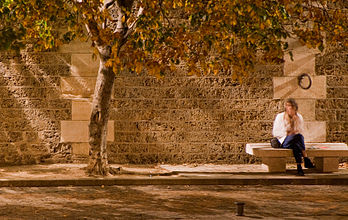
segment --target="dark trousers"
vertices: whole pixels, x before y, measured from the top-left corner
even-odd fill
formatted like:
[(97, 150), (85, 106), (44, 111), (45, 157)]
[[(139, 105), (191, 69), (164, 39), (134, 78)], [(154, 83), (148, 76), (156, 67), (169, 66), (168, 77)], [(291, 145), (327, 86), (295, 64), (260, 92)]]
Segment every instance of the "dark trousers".
[(296, 135), (290, 135), (286, 137), (282, 145), (283, 148), (291, 149), (293, 150), (293, 154), (297, 163), (302, 163), (302, 150), (305, 150), (304, 138), (303, 135), (299, 134), (294, 134)]

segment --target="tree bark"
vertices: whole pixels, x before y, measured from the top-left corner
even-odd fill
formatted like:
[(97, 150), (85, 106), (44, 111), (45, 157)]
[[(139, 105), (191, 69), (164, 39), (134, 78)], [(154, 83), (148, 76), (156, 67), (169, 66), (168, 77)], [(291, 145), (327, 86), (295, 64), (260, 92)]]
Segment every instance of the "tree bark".
[(92, 111), (89, 126), (89, 133), (90, 155), (88, 166), (86, 171), (88, 175), (100, 175), (105, 176), (109, 174), (109, 173), (114, 174), (115, 170), (111, 169), (108, 163), (107, 154), (107, 128), (109, 116), (109, 108), (112, 90), (114, 82), (115, 76), (114, 72), (112, 67), (106, 67), (105, 65), (107, 61), (111, 55), (111, 47), (107, 46), (97, 47), (100, 55), (100, 64), (93, 98), (92, 107)]

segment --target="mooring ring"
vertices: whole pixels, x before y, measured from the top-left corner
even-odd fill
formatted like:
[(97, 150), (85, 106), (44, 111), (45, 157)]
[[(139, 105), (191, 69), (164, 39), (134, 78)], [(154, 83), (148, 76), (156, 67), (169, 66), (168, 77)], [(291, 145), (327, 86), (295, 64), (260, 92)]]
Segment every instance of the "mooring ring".
[[(306, 90), (310, 88), (312, 84), (312, 81), (310, 75), (306, 73), (304, 73), (298, 76), (298, 84), (302, 89)], [(304, 78), (308, 78), (308, 80), (309, 82), (307, 86), (304, 86), (302, 83), (303, 79), (306, 79)]]

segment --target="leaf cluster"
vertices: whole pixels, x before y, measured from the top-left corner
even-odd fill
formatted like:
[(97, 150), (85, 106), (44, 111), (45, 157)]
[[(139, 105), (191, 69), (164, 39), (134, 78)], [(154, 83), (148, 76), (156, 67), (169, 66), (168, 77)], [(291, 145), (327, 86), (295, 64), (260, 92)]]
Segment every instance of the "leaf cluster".
[(147, 73), (160, 77), (180, 64), (184, 64), (189, 74), (217, 74), (222, 71), (230, 72), (232, 78), (239, 79), (250, 71), (257, 62), (271, 63), (279, 63), (283, 62), (284, 53), (291, 52), (286, 41), (290, 37), (298, 37), (303, 44), (311, 48), (324, 49), (325, 44), (341, 43), (348, 47), (347, 38), (347, 10), (344, 0), (226, 0), (76, 0), (3, 0), (0, 4), (0, 49), (18, 49), (30, 41), (37, 50), (47, 50), (76, 39), (89, 40), (96, 49), (96, 54), (101, 54), (99, 48), (107, 46), (111, 49), (111, 53), (107, 58), (106, 66), (114, 67), (115, 73), (124, 69), (131, 69), (140, 75), (145, 69)]

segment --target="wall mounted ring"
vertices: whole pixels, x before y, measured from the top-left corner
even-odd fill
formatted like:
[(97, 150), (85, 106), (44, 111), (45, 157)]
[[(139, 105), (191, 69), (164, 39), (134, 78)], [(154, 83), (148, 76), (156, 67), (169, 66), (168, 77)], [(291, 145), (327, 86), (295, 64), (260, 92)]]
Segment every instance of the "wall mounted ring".
[[(310, 88), (312, 84), (312, 80), (309, 74), (305, 73), (302, 74), (297, 77), (298, 81), (298, 85), (303, 89), (306, 90)], [(303, 81), (305, 80), (303, 79), (307, 79), (308, 82), (304, 85)]]

